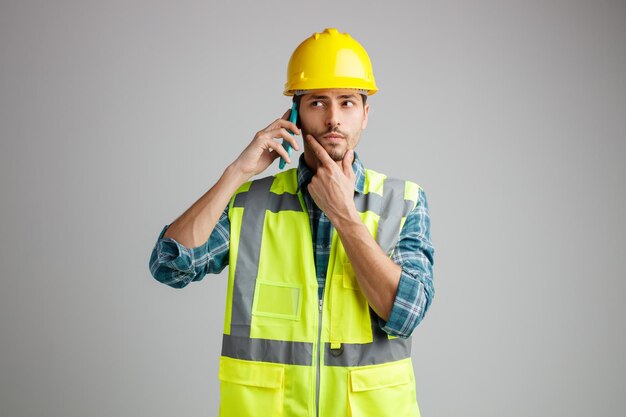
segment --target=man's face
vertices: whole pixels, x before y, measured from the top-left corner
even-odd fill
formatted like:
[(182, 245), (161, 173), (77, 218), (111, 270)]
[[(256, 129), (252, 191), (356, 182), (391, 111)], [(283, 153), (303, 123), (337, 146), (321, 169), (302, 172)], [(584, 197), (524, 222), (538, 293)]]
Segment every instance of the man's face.
[[(299, 109), (300, 121), (303, 137), (307, 134), (311, 135), (321, 144), (334, 161), (341, 161), (348, 149), (354, 149), (358, 144), (362, 130), (367, 126), (369, 105), (363, 105), (363, 100), (359, 93), (349, 89), (326, 89), (322, 90), (315, 90), (302, 96)], [(305, 141), (305, 158), (315, 155)]]

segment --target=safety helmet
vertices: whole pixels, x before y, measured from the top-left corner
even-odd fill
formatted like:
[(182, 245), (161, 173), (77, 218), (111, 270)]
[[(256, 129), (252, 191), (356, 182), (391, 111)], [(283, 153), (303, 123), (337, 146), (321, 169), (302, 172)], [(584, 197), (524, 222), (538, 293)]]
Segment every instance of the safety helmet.
[(310, 37), (304, 40), (294, 51), (289, 61), (284, 91), (284, 95), (293, 96), (298, 90), (307, 90), (333, 88), (343, 88), (363, 90), (366, 94), (371, 95), (378, 91), (375, 82), (371, 63), (368, 54), (362, 46), (347, 33), (340, 33), (336, 28), (328, 28), (320, 33), (315, 33)]

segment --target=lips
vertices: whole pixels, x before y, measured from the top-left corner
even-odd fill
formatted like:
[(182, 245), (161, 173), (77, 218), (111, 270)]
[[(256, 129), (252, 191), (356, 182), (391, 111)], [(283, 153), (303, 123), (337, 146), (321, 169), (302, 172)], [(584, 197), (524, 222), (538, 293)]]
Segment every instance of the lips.
[(344, 139), (344, 136), (338, 134), (332, 133), (334, 134), (329, 134), (322, 136), (322, 138), (333, 141), (336, 141)]

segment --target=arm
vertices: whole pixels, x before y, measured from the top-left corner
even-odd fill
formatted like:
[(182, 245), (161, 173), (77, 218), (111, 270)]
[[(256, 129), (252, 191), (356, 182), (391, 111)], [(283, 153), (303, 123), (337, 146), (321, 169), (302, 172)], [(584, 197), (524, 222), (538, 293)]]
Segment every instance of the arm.
[(402, 270), (400, 266), (396, 264), (383, 252), (359, 217), (355, 210), (336, 217), (331, 221), (335, 227), (352, 265), (360, 288), (370, 305), (377, 315), (386, 321), (389, 319), (394, 302)]
[(308, 190), (314, 201), (326, 214), (338, 233), (355, 273), (358, 284), (370, 305), (377, 315), (385, 320), (389, 318), (395, 297), (401, 273), (401, 267), (397, 265), (383, 252), (359, 217), (354, 201), (354, 187), (356, 178), (352, 168), (354, 154), (352, 150), (347, 151), (342, 161), (334, 162), (324, 148), (308, 134), (306, 140), (318, 161), (316, 172), (308, 186)]
[(170, 225), (163, 237), (171, 238), (188, 247), (194, 248), (206, 242), (217, 222), (221, 213), (236, 190), (253, 176), (259, 174), (269, 167), (274, 160), (281, 155), (288, 163), (292, 163), (287, 153), (280, 143), (274, 139), (279, 138), (287, 140), (294, 149), (298, 150), (296, 139), (286, 131), (287, 128), (299, 135), (299, 130), (296, 125), (286, 120), (290, 112), (289, 109), (284, 115), (256, 134), (253, 140), (232, 164), (228, 166), (216, 184)]
[(228, 264), (229, 258), (230, 224), (227, 207), (223, 212), (208, 240), (205, 244), (195, 248), (188, 248), (170, 238), (163, 238), (168, 226), (163, 229), (152, 252), (150, 259), (150, 270), (155, 280), (174, 288), (183, 288), (193, 281), (199, 281), (208, 273), (220, 273)]
[(432, 285), (432, 267), (434, 250), (430, 241), (430, 221), (425, 196), (421, 189), (417, 205), (408, 216), (391, 260), (382, 250), (362, 223), (354, 205), (353, 199), (355, 178), (351, 165), (353, 158), (351, 151), (347, 152), (342, 162), (335, 163), (318, 143), (306, 138), (320, 162), (318, 169), (308, 188), (316, 203), (327, 215), (337, 230), (354, 270), (360, 287), (372, 308), (383, 321), (381, 326), (387, 333), (402, 337), (408, 337), (424, 316), (434, 296), (434, 289)]
[[(420, 189), (417, 203), (413, 210), (409, 213), (400, 233), (400, 238), (390, 258), (386, 256), (366, 229), (367, 236), (361, 232), (361, 228), (356, 222), (361, 222), (359, 218), (349, 222), (337, 229), (354, 270), (361, 289), (372, 307), (381, 319), (379, 324), (384, 331), (394, 336), (409, 337), (424, 317), (434, 298), (433, 273), (434, 249), (430, 240), (430, 220), (425, 192)], [(378, 303), (384, 310), (380, 313), (373, 303)], [(351, 237), (352, 230), (359, 230)]]
[(297, 150), (298, 146), (296, 140), (286, 129), (299, 133), (299, 129), (292, 123), (286, 120), (290, 111), (257, 133), (252, 141), (234, 162), (228, 166), (218, 182), (177, 219), (162, 231), (150, 257), (150, 269), (153, 276), (159, 281), (176, 288), (182, 288), (192, 281), (201, 279), (206, 273), (219, 273), (228, 262), (230, 224), (228, 217), (228, 202), (239, 187), (253, 176), (264, 171), (277, 157), (282, 156), (287, 162), (291, 162), (287, 153), (280, 143), (274, 139), (280, 138), (288, 140), (292, 147)]

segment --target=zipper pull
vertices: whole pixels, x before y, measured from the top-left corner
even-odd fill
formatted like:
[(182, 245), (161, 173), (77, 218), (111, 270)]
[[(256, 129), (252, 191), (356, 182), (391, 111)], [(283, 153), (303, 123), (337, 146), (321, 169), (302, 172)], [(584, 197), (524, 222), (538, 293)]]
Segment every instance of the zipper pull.
[(323, 310), (323, 301), (321, 298), (319, 301), (319, 312), (321, 313)]

